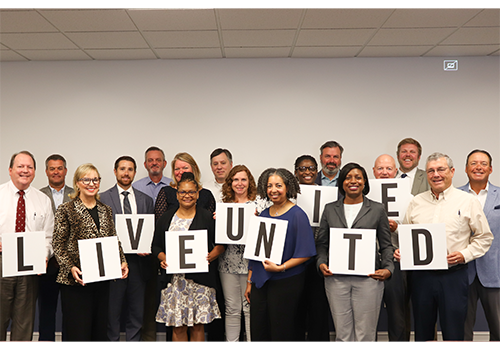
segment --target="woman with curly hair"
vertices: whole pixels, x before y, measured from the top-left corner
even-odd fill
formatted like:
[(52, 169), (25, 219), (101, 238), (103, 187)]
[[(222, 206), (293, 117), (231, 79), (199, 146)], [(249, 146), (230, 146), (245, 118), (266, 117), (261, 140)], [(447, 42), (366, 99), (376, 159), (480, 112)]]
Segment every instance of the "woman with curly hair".
[[(248, 260), (243, 258), (245, 246), (241, 244), (229, 244), (219, 260), (219, 269), (225, 302), (225, 321), (226, 341), (239, 341), (241, 322), (241, 311), (243, 310), (245, 321), (246, 340), (250, 342), (250, 306), (245, 298), (246, 282), (248, 271)], [(226, 178), (222, 188), (222, 201), (225, 203), (255, 203), (257, 190), (254, 178), (248, 168), (243, 165), (236, 165), (231, 170)]]
[(313, 234), (307, 214), (289, 199), (297, 199), (300, 188), (296, 178), (291, 172), (282, 168), (269, 168), (262, 173), (258, 181), (257, 193), (261, 197), (272, 201), (273, 205), (261, 212), (260, 216), (288, 221), (286, 236), (280, 265), (267, 260), (263, 262), (250, 260), (247, 286), (245, 295), (251, 307), (250, 311), (252, 340), (263, 341), (291, 341), (300, 339), (298, 316), (298, 311), (304, 287), (306, 265), (311, 257), (316, 255), (315, 243)]

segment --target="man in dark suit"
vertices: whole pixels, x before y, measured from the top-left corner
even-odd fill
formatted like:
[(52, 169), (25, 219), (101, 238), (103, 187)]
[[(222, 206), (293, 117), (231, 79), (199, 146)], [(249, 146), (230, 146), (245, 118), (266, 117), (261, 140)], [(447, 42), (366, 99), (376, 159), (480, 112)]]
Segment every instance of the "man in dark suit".
[[(151, 254), (125, 254), (129, 267), (129, 275), (127, 279), (114, 280), (110, 285), (110, 294), (108, 330), (108, 336), (111, 341), (120, 341), (120, 325), (121, 315), (125, 300), (127, 301), (125, 306), (127, 310), (126, 329), (126, 341), (141, 341), (141, 330), (143, 322), (145, 290), (150, 271)], [(132, 157), (122, 156), (115, 161), (114, 172), (117, 181), (116, 185), (101, 194), (101, 202), (110, 206), (113, 211), (113, 219), (118, 214), (154, 214), (153, 199), (147, 195), (131, 186), (136, 173), (136, 162)]]
[(422, 148), (419, 142), (412, 138), (405, 138), (399, 142), (397, 149), (397, 158), (400, 165), (397, 177), (402, 178), (409, 177), (413, 184), (411, 192), (414, 196), (430, 189), (429, 184), (427, 180), (427, 176), (425, 171), (417, 168), (419, 162), (422, 154)]
[(492, 232), (495, 237), (489, 250), (485, 255), (469, 263), (468, 267), (469, 287), (467, 316), (465, 326), (465, 341), (473, 341), (473, 330), (476, 318), (477, 300), (480, 299), (483, 307), (490, 332), (490, 341), (500, 341), (500, 187), (495, 186), (489, 182), (489, 176), (492, 172), (492, 159), (490, 154), (483, 150), (473, 150), (467, 157), (465, 168), (470, 183), (458, 188), (474, 195), (480, 201)]
[(337, 180), (341, 164), (342, 155), (344, 150), (342, 146), (338, 142), (334, 141), (326, 141), (320, 148), (320, 161), (323, 169), (319, 172), (315, 182), (317, 185), (326, 186), (337, 186)]
[[(39, 293), (38, 298), (39, 320), (39, 341), (55, 341), (56, 319), (56, 315), (60, 286), (56, 281), (59, 270), (58, 264), (54, 256), (49, 259), (47, 269), (47, 273), (39, 276)], [(66, 185), (65, 180), (67, 172), (66, 161), (64, 157), (58, 154), (52, 154), (45, 160), (45, 171), (48, 179), (49, 185), (39, 190), (49, 196), (54, 214), (60, 204), (70, 201), (69, 194), (74, 192), (73, 188)]]

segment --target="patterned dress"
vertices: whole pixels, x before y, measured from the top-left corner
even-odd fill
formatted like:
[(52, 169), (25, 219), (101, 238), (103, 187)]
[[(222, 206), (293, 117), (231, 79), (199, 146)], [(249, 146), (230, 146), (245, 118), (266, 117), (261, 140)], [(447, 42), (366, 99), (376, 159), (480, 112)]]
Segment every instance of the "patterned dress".
[[(216, 293), (215, 289), (196, 283), (192, 280), (186, 279), (184, 274), (173, 274), (171, 282), (161, 292), (161, 302), (156, 317), (156, 321), (160, 323), (164, 323), (168, 326), (178, 327), (183, 326), (193, 327), (196, 324), (207, 324), (218, 318), (222, 318), (216, 300)], [(169, 227), (169, 231), (187, 231), (191, 225), (192, 219), (181, 219), (175, 214)]]

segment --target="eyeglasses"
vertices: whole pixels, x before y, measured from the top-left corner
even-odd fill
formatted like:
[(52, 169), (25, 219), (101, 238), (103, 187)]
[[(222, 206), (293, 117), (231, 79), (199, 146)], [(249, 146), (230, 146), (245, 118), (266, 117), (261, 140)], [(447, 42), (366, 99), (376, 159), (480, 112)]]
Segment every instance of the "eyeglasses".
[(79, 181), (83, 183), (84, 185), (88, 185), (92, 182), (95, 185), (99, 184), (101, 180), (100, 176), (99, 178), (92, 178), (94, 179), (86, 178), (82, 178), (77, 181)]
[(312, 172), (316, 171), (317, 169), (317, 167), (315, 166), (307, 166), (309, 167), (304, 166), (303, 166), (296, 167), (296, 170), (298, 170), (302, 172), (306, 172), (304, 171), (308, 170)]
[(176, 192), (178, 193), (180, 197), (186, 197), (184, 196), (188, 195), (192, 197), (194, 197), (196, 195), (197, 191), (180, 191)]
[(427, 170), (427, 174), (432, 175), (436, 172), (439, 174), (442, 174), (446, 172), (449, 168), (447, 167), (439, 167), (441, 168), (433, 169), (429, 169)]

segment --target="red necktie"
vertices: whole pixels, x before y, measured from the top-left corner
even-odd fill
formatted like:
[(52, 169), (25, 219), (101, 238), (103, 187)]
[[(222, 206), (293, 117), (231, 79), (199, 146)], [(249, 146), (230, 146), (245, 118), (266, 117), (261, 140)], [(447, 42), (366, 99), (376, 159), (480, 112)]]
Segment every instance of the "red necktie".
[(17, 206), (16, 221), (16, 225), (15, 232), (25, 232), (26, 214), (25, 201), (23, 195), (24, 197), (24, 192), (25, 191), (21, 190), (17, 193), (19, 193), (19, 197)]

